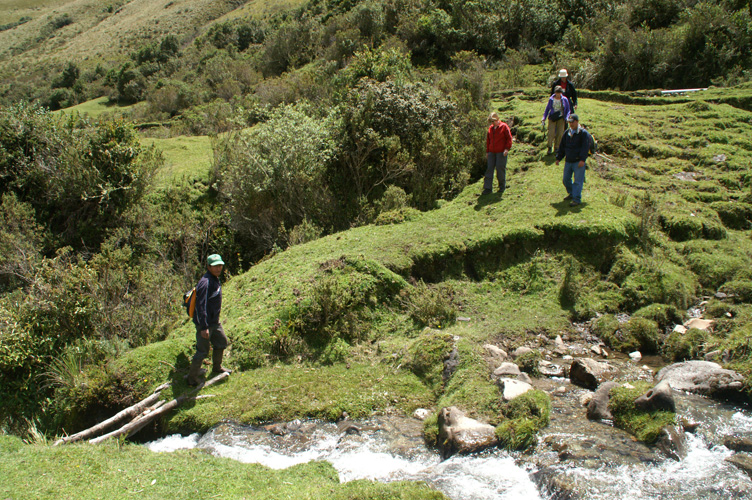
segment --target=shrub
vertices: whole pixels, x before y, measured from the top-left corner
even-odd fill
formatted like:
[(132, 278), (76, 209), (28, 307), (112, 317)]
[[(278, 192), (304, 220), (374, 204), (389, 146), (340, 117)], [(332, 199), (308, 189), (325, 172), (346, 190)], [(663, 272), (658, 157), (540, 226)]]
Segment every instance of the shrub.
[(752, 302), (752, 281), (743, 279), (738, 279), (727, 282), (718, 290), (732, 296), (732, 300), (736, 303), (748, 303)]
[(614, 425), (625, 430), (647, 444), (652, 444), (658, 439), (663, 428), (674, 424), (676, 419), (675, 413), (663, 411), (646, 412), (636, 407), (633, 401), (651, 389), (651, 384), (644, 382), (635, 382), (633, 388), (619, 386), (611, 389), (608, 407), (614, 418)]
[(645, 318), (655, 321), (660, 329), (664, 331), (673, 325), (682, 323), (682, 314), (677, 307), (663, 304), (651, 304), (634, 312), (632, 317), (637, 318)]
[(551, 402), (549, 397), (545, 392), (538, 390), (531, 390), (504, 404), (501, 410), (502, 415), (505, 419), (496, 427), (496, 435), (500, 441), (500, 446), (509, 450), (522, 450), (533, 446), (536, 442), (535, 434), (549, 423), (551, 408)]
[(664, 357), (669, 360), (677, 362), (692, 359), (698, 359), (709, 350), (707, 348), (707, 342), (713, 338), (709, 333), (703, 330), (692, 328), (683, 334), (677, 331), (673, 331), (666, 339), (664, 344), (663, 351)]
[(650, 354), (658, 352), (661, 334), (655, 321), (649, 319), (638, 317), (634, 317), (620, 327), (624, 341), (622, 350), (629, 349), (627, 350), (639, 349), (641, 352)]
[(752, 225), (752, 205), (746, 203), (736, 202), (719, 202), (711, 203), (711, 208), (715, 210), (723, 223), (728, 229), (744, 230), (749, 229)]
[(449, 286), (430, 286), (421, 281), (412, 287), (402, 290), (401, 299), (410, 317), (418, 326), (436, 328), (448, 327), (455, 322), (457, 311), (453, 302), (454, 292)]
[(215, 161), (212, 174), (217, 182), (222, 202), (231, 217), (233, 227), (247, 244), (250, 255), (256, 258), (268, 252), (276, 245), (285, 245), (284, 234), (280, 229), (290, 230), (305, 220), (319, 227), (331, 227), (337, 222), (335, 204), (327, 179), (327, 167), (335, 155), (331, 120), (319, 120), (307, 113), (304, 105), (282, 107), (272, 112), (268, 121), (253, 128), (218, 140), (215, 146)]
[(122, 223), (123, 214), (142, 199), (145, 190), (161, 160), (154, 150), (141, 148), (135, 130), (123, 121), (101, 121), (95, 126), (90, 126), (75, 117), (65, 118), (52, 115), (35, 106), (20, 104), (0, 111), (0, 190), (15, 192), (19, 200), (34, 207), (38, 220), (43, 220), (62, 243), (78, 247), (96, 248), (108, 230)]
[(444, 362), (449, 356), (453, 348), (453, 335), (443, 332), (426, 328), (419, 337), (412, 341), (408, 347), (404, 366), (415, 374), (428, 387), (437, 395), (441, 393), (443, 386), (443, 378)]

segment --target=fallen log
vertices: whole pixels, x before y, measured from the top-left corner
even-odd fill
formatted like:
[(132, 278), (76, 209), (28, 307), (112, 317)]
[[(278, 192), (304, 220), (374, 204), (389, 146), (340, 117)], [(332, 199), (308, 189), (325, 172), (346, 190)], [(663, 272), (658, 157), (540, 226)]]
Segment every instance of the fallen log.
[(181, 395), (151, 412), (141, 415), (137, 417), (127, 424), (114, 431), (96, 438), (88, 440), (91, 444), (97, 444), (113, 437), (125, 436), (128, 437), (136, 433), (148, 424), (164, 414), (181, 405), (186, 401), (192, 400), (198, 398), (197, 394), (202, 388), (207, 387), (229, 377), (230, 373), (224, 372), (199, 385), (194, 389)]
[(170, 383), (165, 383), (156, 388), (150, 396), (139, 402), (121, 411), (112, 417), (92, 427), (78, 433), (64, 437), (55, 442), (54, 446), (78, 441), (83, 439), (87, 439), (98, 434), (113, 425), (126, 418), (138, 416), (147, 408), (159, 400), (161, 391), (171, 385)]

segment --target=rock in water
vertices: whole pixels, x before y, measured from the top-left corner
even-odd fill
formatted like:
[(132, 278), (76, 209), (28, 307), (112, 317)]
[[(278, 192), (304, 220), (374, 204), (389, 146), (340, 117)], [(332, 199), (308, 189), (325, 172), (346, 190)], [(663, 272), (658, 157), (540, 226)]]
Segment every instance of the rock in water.
[(678, 430), (673, 425), (662, 428), (660, 436), (655, 445), (668, 457), (678, 461), (682, 460), (687, 457), (686, 441), (684, 433)]
[(647, 412), (664, 411), (676, 412), (675, 402), (673, 396), (671, 386), (668, 381), (663, 380), (645, 394), (639, 397), (635, 401), (635, 406)]
[(570, 369), (570, 381), (575, 384), (590, 389), (596, 389), (600, 383), (606, 381), (609, 376), (613, 374), (609, 364), (588, 358), (578, 358), (574, 360)]
[(504, 401), (510, 401), (532, 389), (532, 385), (522, 381), (509, 378), (500, 378), (497, 383), (501, 390)]
[(590, 400), (587, 406), (587, 418), (591, 420), (612, 420), (613, 417), (608, 408), (610, 390), (618, 385), (616, 382), (604, 382), (597, 389)]
[(739, 399), (743, 397), (743, 384), (744, 378), (737, 372), (723, 368), (717, 363), (706, 361), (693, 360), (670, 365), (660, 370), (656, 377), (657, 381), (667, 381), (674, 389), (701, 394), (710, 397), (727, 398), (735, 398)]
[(466, 454), (477, 452), (489, 447), (494, 446), (498, 443), (493, 425), (486, 424), (465, 416), (464, 412), (453, 406), (440, 409), (438, 416), (439, 436), (439, 446), (444, 459), (448, 458), (455, 453)]

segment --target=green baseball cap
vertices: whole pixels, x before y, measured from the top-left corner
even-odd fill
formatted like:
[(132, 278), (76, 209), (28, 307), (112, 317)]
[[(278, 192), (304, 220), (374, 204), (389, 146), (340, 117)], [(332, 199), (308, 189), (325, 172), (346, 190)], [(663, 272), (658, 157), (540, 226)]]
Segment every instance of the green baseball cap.
[(220, 255), (218, 254), (213, 254), (208, 256), (207, 261), (207, 265), (210, 266), (220, 265), (224, 265), (224, 263)]

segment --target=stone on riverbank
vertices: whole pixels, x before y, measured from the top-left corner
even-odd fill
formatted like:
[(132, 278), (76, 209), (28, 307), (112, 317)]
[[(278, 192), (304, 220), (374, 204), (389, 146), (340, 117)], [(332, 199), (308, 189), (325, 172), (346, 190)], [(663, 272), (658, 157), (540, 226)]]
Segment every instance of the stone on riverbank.
[(439, 437), (438, 442), (441, 451), (442, 457), (446, 459), (454, 454), (467, 454), (477, 452), (489, 447), (494, 446), (498, 443), (494, 427), (465, 416), (464, 412), (453, 406), (440, 409), (438, 416)]
[(743, 376), (732, 370), (722, 368), (719, 364), (706, 361), (693, 360), (670, 365), (660, 370), (656, 377), (657, 381), (667, 381), (675, 389), (718, 398), (743, 398)]
[(618, 385), (616, 382), (603, 382), (597, 389), (590, 400), (587, 406), (587, 418), (591, 420), (612, 420), (613, 416), (608, 408), (610, 390)]
[(591, 389), (596, 389), (598, 385), (605, 381), (611, 376), (613, 371), (608, 363), (603, 362), (599, 362), (590, 358), (578, 358), (574, 360), (570, 369), (570, 381), (574, 384)]

